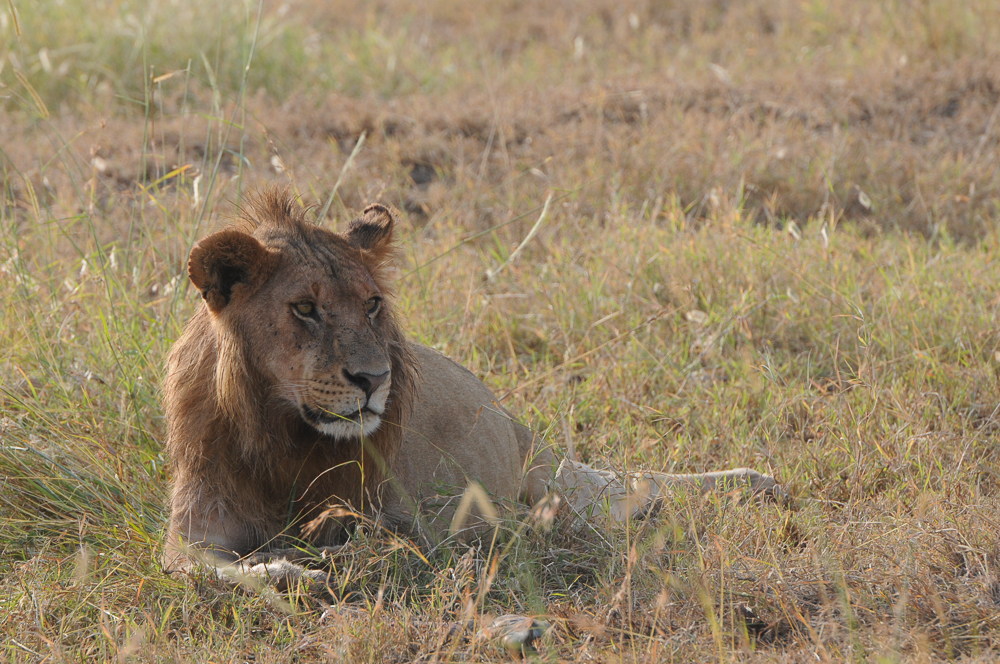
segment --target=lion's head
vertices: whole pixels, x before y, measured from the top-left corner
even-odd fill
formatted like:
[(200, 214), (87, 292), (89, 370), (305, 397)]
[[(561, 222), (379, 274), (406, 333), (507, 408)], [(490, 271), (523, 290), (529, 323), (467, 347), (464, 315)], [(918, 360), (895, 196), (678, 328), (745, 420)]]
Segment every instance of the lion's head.
[[(241, 215), (245, 226), (225, 229), (204, 238), (190, 251), (188, 275), (207, 305), (184, 335), (214, 338), (214, 381), (206, 396), (239, 434), (243, 455), (272, 458), (277, 448), (304, 444), (334, 447), (351, 440), (375, 436), (379, 453), (391, 454), (411, 396), (412, 370), (406, 345), (387, 298), (386, 263), (392, 258), (394, 216), (387, 207), (371, 204), (341, 235), (306, 221), (303, 209), (285, 192), (267, 190), (250, 198)], [(173, 393), (191, 391), (177, 381), (204, 379), (206, 372), (189, 365), (203, 352), (191, 352), (198, 343), (178, 344), (167, 383), (168, 419)], [(396, 427), (382, 426), (386, 418)]]

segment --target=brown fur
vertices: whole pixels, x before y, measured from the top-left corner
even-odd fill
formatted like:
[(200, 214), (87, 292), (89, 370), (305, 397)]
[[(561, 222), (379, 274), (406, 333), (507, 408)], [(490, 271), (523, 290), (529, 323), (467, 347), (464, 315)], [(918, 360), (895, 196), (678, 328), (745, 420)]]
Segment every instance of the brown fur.
[[(205, 301), (169, 355), (165, 394), (169, 452), (175, 471), (166, 557), (168, 569), (189, 563), (189, 545), (232, 561), (261, 550), (278, 551), (281, 538), (302, 536), (301, 524), (332, 504), (345, 504), (355, 511), (380, 515), (390, 526), (436, 539), (457, 526), (452, 523), (462, 490), (474, 481), (495, 498), (536, 502), (551, 488), (563, 494), (573, 510), (588, 514), (601, 502), (615, 521), (643, 512), (671, 487), (687, 486), (705, 489), (746, 483), (753, 491), (778, 492), (774, 479), (746, 469), (696, 475), (637, 474), (626, 481), (567, 460), (555, 471), (551, 452), (498, 405), (491, 391), (466, 369), (432, 349), (406, 341), (392, 312), (384, 267), (394, 254), (392, 211), (373, 204), (340, 235), (309, 224), (289, 194), (268, 190), (254, 198), (242, 214), (249, 232), (229, 228), (204, 238), (190, 253), (189, 275)], [(333, 521), (307, 535), (318, 546), (335, 544), (340, 523)], [(267, 576), (297, 574), (299, 568), (285, 564), (259, 570)], [(379, 310), (374, 293), (386, 298)]]
[[(305, 520), (332, 502), (342, 502), (361, 510), (386, 497), (385, 470), (397, 453), (413, 399), (415, 369), (412, 354), (395, 319), (387, 297), (381, 313), (380, 339), (391, 358), (392, 383), (382, 425), (366, 439), (366, 445), (324, 445), (323, 436), (303, 422), (297, 413), (274, 407), (276, 398), (260, 359), (268, 350), (253, 346), (247, 327), (263, 324), (247, 314), (262, 285), (280, 269), (275, 240), (289, 238), (302, 244), (327, 243), (368, 270), (386, 296), (390, 290), (383, 276), (383, 266), (392, 255), (391, 222), (387, 236), (380, 237), (371, 219), (392, 215), (382, 206), (372, 206), (351, 228), (361, 228), (369, 249), (352, 248), (346, 239), (307, 223), (302, 210), (285, 192), (266, 190), (251, 199), (242, 212), (242, 220), (265, 250), (247, 255), (246, 246), (231, 241), (243, 232), (231, 228), (204, 239), (192, 252), (190, 274), (196, 285), (212, 281), (198, 260), (204, 249), (218, 251), (213, 260), (237, 262), (249, 260), (253, 270), (227, 294), (203, 289), (204, 304), (194, 316), (168, 356), (168, 371), (164, 390), (168, 427), (167, 448), (175, 469), (167, 559), (177, 559), (181, 539), (193, 539), (235, 519), (243, 521), (221, 547), (238, 555), (264, 546), (281, 533), (296, 534), (297, 528), (283, 529), (290, 514)], [(187, 527), (191, 522), (200, 522), (205, 527)]]

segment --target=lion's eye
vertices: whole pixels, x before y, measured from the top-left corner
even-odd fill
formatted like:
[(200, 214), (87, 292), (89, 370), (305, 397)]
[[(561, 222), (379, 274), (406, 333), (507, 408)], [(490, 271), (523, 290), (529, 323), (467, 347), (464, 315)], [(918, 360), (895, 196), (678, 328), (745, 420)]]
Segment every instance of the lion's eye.
[(315, 309), (315, 303), (308, 301), (294, 303), (293, 307), (298, 314), (302, 316), (310, 316), (314, 313)]
[(367, 315), (371, 317), (375, 316), (378, 312), (380, 310), (382, 298), (380, 297), (373, 297), (365, 302), (366, 311)]

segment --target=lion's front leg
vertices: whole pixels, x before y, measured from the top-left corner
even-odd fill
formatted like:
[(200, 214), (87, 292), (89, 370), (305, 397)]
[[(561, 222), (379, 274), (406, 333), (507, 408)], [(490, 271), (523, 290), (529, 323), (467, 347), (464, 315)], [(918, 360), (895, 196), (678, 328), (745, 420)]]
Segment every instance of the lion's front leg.
[[(323, 551), (318, 555), (295, 549), (256, 552), (234, 560), (227, 556), (221, 556), (207, 550), (189, 546), (183, 564), (176, 565), (168, 572), (189, 574), (200, 571), (208, 574), (224, 584), (256, 591), (269, 588), (282, 592), (298, 587), (310, 594), (327, 590), (328, 572), (321, 569), (313, 569), (303, 564), (312, 561), (328, 560), (332, 552)], [(339, 547), (325, 547), (333, 550)]]
[(311, 558), (298, 549), (254, 553), (240, 559), (217, 550), (195, 546), (185, 546), (174, 554), (165, 569), (169, 574), (190, 574), (198, 572), (206, 573), (227, 585), (242, 587), (257, 591), (268, 586), (282, 592), (300, 585), (309, 591), (325, 589), (327, 572), (308, 568), (301, 564)]
[(256, 590), (263, 586), (271, 587), (281, 592), (300, 587), (308, 593), (325, 590), (328, 579), (328, 573), (322, 570), (311, 569), (285, 558), (277, 558), (272, 560), (251, 565), (237, 564), (216, 568), (219, 578), (223, 581), (237, 585), (248, 586)]
[(341, 547), (263, 549), (251, 551), (255, 537), (251, 525), (228, 515), (228, 511), (215, 507), (211, 509), (179, 509), (175, 507), (171, 518), (163, 560), (164, 569), (168, 572), (190, 573), (199, 570), (206, 572), (225, 584), (243, 587), (257, 591), (268, 587), (283, 591), (300, 586), (309, 592), (326, 589), (327, 571), (309, 568), (301, 563), (326, 559), (338, 552)]
[(331, 560), (343, 550), (343, 546), (325, 546), (309, 548), (289, 548), (257, 551), (229, 564), (217, 566), (216, 571), (221, 580), (234, 584), (255, 587), (266, 585), (280, 591), (287, 591), (298, 586), (310, 593), (325, 591), (328, 580), (328, 571), (313, 568), (309, 565)]

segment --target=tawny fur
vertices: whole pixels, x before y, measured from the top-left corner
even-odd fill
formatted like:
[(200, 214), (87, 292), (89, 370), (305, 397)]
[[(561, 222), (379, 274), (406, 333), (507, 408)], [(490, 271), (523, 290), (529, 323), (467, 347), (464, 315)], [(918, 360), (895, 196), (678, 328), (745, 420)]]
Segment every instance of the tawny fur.
[[(367, 440), (364, 448), (359, 444), (332, 444), (296, 414), (276, 408), (273, 386), (259, 364), (266, 350), (248, 342), (247, 327), (262, 324), (248, 313), (248, 305), (254, 301), (258, 284), (240, 284), (229, 305), (215, 314), (203, 303), (169, 354), (164, 394), (168, 427), (167, 446), (174, 472), (167, 557), (176, 557), (181, 538), (192, 536), (184, 522), (193, 519), (219, 524), (238, 520), (240, 525), (229, 527), (231, 549), (239, 555), (269, 544), (288, 522), (306, 520), (335, 501), (360, 509), (372, 501), (383, 500), (392, 487), (384, 483), (386, 467), (397, 455), (414, 396), (414, 359), (387, 301), (381, 313), (380, 339), (391, 356), (392, 384), (382, 425)], [(266, 247), (277, 238), (291, 238), (298, 243), (334, 243), (336, 248), (368, 269), (386, 295), (390, 291), (382, 271), (392, 252), (390, 244), (373, 251), (353, 250), (341, 238), (308, 223), (301, 209), (285, 192), (267, 190), (252, 198), (242, 212), (242, 224)]]
[[(535, 503), (551, 489), (563, 494), (574, 511), (590, 513), (600, 502), (617, 521), (643, 512), (671, 487), (747, 486), (754, 492), (780, 492), (773, 478), (746, 469), (684, 476), (643, 473), (623, 480), (567, 460), (556, 473), (551, 452), (502, 408), (488, 388), (468, 370), (430, 348), (406, 340), (393, 314), (386, 268), (394, 255), (392, 211), (373, 204), (340, 235), (306, 222), (304, 212), (287, 193), (267, 189), (242, 209), (242, 228), (224, 229), (201, 240), (190, 253), (189, 276), (205, 300), (169, 354), (165, 394), (169, 452), (174, 475), (165, 563), (171, 570), (189, 565), (192, 548), (231, 561), (282, 547), (282, 539), (302, 537), (302, 525), (334, 504), (380, 518), (391, 527), (436, 539), (448, 533), (462, 491), (475, 481), (493, 498)], [(336, 543), (341, 524), (333, 519), (306, 533), (317, 547)]]

